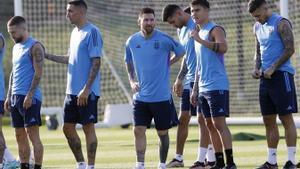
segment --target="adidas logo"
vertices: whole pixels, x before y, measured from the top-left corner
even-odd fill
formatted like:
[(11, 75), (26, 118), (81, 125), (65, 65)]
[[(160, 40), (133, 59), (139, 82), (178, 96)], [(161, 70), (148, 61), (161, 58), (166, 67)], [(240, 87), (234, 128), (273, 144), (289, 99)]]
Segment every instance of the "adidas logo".
[(287, 110), (292, 110), (292, 106), (289, 105), (287, 108)]
[(33, 118), (29, 121), (32, 123), (36, 121), (35, 118)]
[(91, 119), (95, 119), (95, 117), (96, 116), (92, 115), (88, 118)]
[(221, 108), (219, 111), (219, 113), (223, 112), (225, 111)]

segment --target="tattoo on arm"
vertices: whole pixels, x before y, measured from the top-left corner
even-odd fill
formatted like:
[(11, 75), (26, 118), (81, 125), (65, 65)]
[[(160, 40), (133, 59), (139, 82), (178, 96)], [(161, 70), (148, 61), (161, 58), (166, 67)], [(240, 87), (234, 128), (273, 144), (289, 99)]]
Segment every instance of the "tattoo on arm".
[(134, 67), (132, 62), (130, 62), (126, 64), (127, 71), (128, 75), (129, 81), (134, 81), (135, 79), (135, 72)]
[(13, 80), (12, 75), (13, 77), (13, 72), (11, 71), (9, 79), (9, 83), (7, 95), (7, 98), (10, 98), (11, 97), (12, 87)]
[(59, 63), (68, 64), (69, 56), (67, 55), (62, 55), (62, 56), (50, 54), (45, 54), (45, 58), (52, 61)]
[(181, 67), (179, 72), (177, 78), (178, 79), (182, 81), (187, 73), (188, 71), (188, 69), (186, 64), (186, 60), (185, 57), (182, 61)]
[(101, 61), (100, 57), (95, 57), (93, 58), (92, 59), (92, 66), (90, 70), (88, 81), (87, 80), (86, 86), (89, 90), (92, 85), (100, 69)]
[(255, 52), (256, 50), (254, 58), (255, 63), (254, 67), (255, 65), (255, 69), (260, 69), (261, 65), (261, 58), (260, 47), (260, 43), (258, 41), (256, 36), (255, 35), (256, 43), (256, 47)]
[(34, 71), (35, 71), (32, 82), (31, 81), (31, 86), (28, 93), (29, 94), (32, 96), (33, 96), (34, 92), (38, 86), (40, 82), (42, 75), (43, 70), (44, 56), (44, 49), (40, 43), (36, 43), (32, 48), (32, 56)]
[(282, 20), (281, 20), (278, 26), (278, 31), (282, 40), (284, 46), (284, 50), (280, 57), (279, 58), (273, 65), (275, 68), (276, 69), (277, 69), (283, 64), (293, 55), (295, 51), (294, 44), (294, 38), (291, 25), (290, 24), (288, 20), (284, 19)]
[(220, 44), (218, 43), (213, 43), (213, 47), (212, 50), (218, 53), (219, 52), (219, 48)]

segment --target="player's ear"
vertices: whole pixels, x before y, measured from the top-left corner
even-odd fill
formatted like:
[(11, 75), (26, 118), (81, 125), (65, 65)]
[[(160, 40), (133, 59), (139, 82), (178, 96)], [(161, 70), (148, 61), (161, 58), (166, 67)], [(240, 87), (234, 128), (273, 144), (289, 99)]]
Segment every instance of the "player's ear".
[(140, 16), (137, 20), (138, 27), (139, 26), (141, 25), (140, 20), (141, 22)]

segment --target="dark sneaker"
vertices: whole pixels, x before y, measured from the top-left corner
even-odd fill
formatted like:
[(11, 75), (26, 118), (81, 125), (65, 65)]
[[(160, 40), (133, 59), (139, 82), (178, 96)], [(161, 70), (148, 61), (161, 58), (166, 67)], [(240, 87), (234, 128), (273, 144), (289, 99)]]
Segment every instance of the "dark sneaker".
[(173, 158), (172, 161), (169, 162), (166, 166), (167, 168), (171, 168), (184, 167), (184, 163), (182, 159), (182, 161), (178, 160), (175, 158)]
[(230, 164), (232, 165), (228, 165), (223, 168), (224, 169), (237, 169), (236, 165), (234, 164)]
[(297, 166), (290, 161), (287, 161), (283, 167), (283, 169), (297, 169)]
[(209, 169), (214, 166), (215, 166), (216, 162), (215, 161), (211, 162), (207, 161), (205, 163), (206, 168)]
[(300, 162), (296, 165), (298, 169), (299, 167), (300, 169)]
[(255, 169), (278, 169), (278, 167), (277, 163), (273, 165), (267, 162), (265, 162), (265, 163), (257, 168)]
[(188, 169), (205, 169), (205, 164), (202, 162), (197, 161)]

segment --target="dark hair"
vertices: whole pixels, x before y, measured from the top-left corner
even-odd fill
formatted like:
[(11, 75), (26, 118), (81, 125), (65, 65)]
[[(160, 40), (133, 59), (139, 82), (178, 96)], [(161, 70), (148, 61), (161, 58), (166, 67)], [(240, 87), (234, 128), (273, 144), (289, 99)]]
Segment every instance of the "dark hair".
[(83, 0), (71, 0), (67, 3), (70, 5), (73, 5), (83, 7), (86, 9), (88, 8), (86, 2)]
[(139, 13), (139, 17), (141, 17), (141, 15), (146, 14), (153, 14), (155, 17), (155, 13), (153, 9), (148, 7), (144, 7), (146, 8), (142, 8)]
[(11, 18), (10, 18), (7, 24), (8, 26), (12, 26), (16, 25), (25, 24), (26, 22), (25, 18), (24, 18), (21, 16), (15, 16)]
[(170, 16), (171, 18), (177, 10), (181, 9), (178, 5), (172, 4), (168, 4), (170, 5), (166, 5), (163, 9), (162, 14), (162, 18), (163, 22), (166, 22)]
[(203, 7), (210, 9), (210, 5), (208, 1), (206, 0), (194, 0), (189, 4), (194, 5), (201, 5)]
[(184, 8), (184, 12), (190, 14), (191, 14), (191, 10), (190, 6), (186, 6), (188, 7)]
[(253, 12), (264, 4), (266, 4), (266, 1), (264, 0), (250, 0), (248, 3), (248, 11), (249, 13), (253, 13)]

